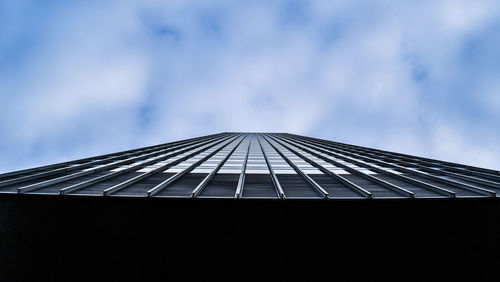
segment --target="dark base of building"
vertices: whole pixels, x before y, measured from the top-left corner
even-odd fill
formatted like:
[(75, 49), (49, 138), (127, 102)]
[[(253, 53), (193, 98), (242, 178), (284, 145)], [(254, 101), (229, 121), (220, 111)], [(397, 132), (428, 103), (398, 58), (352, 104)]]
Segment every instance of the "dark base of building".
[(306, 274), (310, 278), (322, 276), (331, 278), (348, 276), (352, 281), (361, 278), (429, 280), (459, 278), (477, 281), (497, 279), (500, 271), (500, 200), (491, 198), (479, 199), (357, 200), (334, 201), (224, 200), (194, 200), (31, 196), (25, 195), (0, 195), (0, 281), (67, 281), (108, 278), (116, 281), (121, 278), (143, 281), (147, 277), (174, 278), (180, 273), (186, 278), (195, 277), (228, 276), (236, 279), (280, 277), (295, 277)]

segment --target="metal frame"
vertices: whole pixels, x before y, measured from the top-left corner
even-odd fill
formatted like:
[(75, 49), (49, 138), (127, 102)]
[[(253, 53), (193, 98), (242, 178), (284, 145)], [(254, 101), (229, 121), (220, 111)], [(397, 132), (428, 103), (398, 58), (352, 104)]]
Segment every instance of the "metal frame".
[(230, 157), (236, 150), (246, 137), (243, 137), (230, 152), (226, 155), (224, 159), (220, 161), (216, 167), (207, 175), (191, 193), (191, 197), (194, 198), (198, 197), (208, 185), (212, 180), (220, 169)]
[[(117, 192), (127, 187), (144, 179), (153, 175), (164, 171), (192, 157), (227, 140), (229, 139), (227, 137), (226, 139), (220, 140), (213, 144), (209, 145), (205, 148), (203, 148), (185, 156), (169, 163), (163, 165), (151, 171), (142, 174), (115, 185), (111, 187), (104, 190), (103, 193), (104, 196), (107, 196)], [(185, 151), (180, 153), (181, 154), (187, 151)]]
[[(493, 170), (425, 158), (286, 133), (255, 133), (225, 132), (167, 143), (33, 168), (0, 174), (0, 193), (83, 195), (96, 195), (93, 185), (106, 181), (106, 186), (100, 184), (97, 195), (111, 196), (115, 195), (164, 197), (159, 193), (187, 175), (218, 153), (224, 150), (209, 173), (200, 177), (201, 181), (185, 192), (190, 194), (183, 198), (198, 198), (217, 176), (226, 174), (219, 172), (238, 149), (239, 159), (244, 155), (243, 163), (240, 170), (228, 171), (228, 175), (234, 173), (234, 195), (214, 195), (209, 198), (228, 198), (241, 199), (245, 198), (276, 199), (274, 195), (282, 199), (296, 198), (303, 199), (313, 199), (317, 198), (308, 191), (300, 189), (291, 197), (279, 173), (271, 155), (282, 160), (292, 168), (289, 173), (296, 175), (306, 189), (312, 188), (314, 192), (324, 199), (340, 199), (335, 189), (325, 189), (328, 181), (323, 184), (310, 172), (301, 165), (305, 162), (319, 170), (323, 176), (331, 178), (344, 187), (338, 192), (350, 190), (355, 193), (348, 198), (379, 198), (377, 192), (369, 187), (375, 183), (396, 194), (379, 195), (384, 198), (396, 197), (411, 198), (434, 197), (495, 197), (500, 191), (500, 171)], [(192, 158), (199, 159), (148, 190), (138, 190), (132, 189), (130, 193), (117, 193), (142, 181)], [(251, 197), (243, 196), (244, 191), (249, 192), (259, 186), (245, 188), (249, 169), (256, 162), (262, 178), (256, 177), (257, 181), (275, 191), (272, 197)], [(331, 165), (345, 170), (347, 174), (360, 177), (367, 180), (360, 182), (332, 169)], [(92, 187), (92, 193), (87, 193), (85, 187)], [(144, 173), (139, 170), (148, 167)]]
[[(129, 159), (127, 159), (106, 165), (68, 175), (18, 188), (18, 193), (24, 193), (69, 180), (95, 173), (101, 171), (115, 168), (121, 165), (125, 165), (150, 158), (157, 157), (153, 159), (145, 162), (117, 172), (113, 172), (109, 174), (64, 188), (62, 188), (60, 194), (65, 194), (88, 186), (122, 174), (154, 163), (162, 161), (169, 158), (183, 153), (191, 149), (193, 149), (214, 141), (213, 139), (205, 142), (194, 145), (186, 149), (166, 155), (161, 156), (163, 154), (190, 146), (188, 145), (184, 145), (147, 154)], [(218, 137), (214, 139), (217, 140), (225, 137)]]
[(249, 155), (250, 151), (250, 148), (253, 137), (253, 133), (251, 133), (250, 138), (245, 157), (244, 162), (242, 166), (242, 170), (241, 170), (237, 186), (234, 197), (236, 199), (240, 199), (242, 195), (243, 191), (246, 173), (246, 169)]
[[(495, 188), (500, 189), (500, 180), (500, 176), (492, 175), (487, 173), (461, 169), (440, 163), (432, 163), (428, 161), (420, 160), (416, 158), (400, 157), (403, 161), (397, 160), (394, 153), (381, 152), (377, 155), (372, 149), (353, 149), (349, 146), (332, 144), (328, 144), (328, 142), (319, 142), (323, 144), (327, 144), (345, 152), (346, 151), (364, 156), (368, 155), (373, 158), (405, 166), (410, 164), (420, 170), (438, 174), (451, 176), (460, 179), (477, 183)], [(469, 176), (470, 175), (477, 176), (495, 180), (499, 182), (495, 182)], [(433, 167), (441, 167), (438, 169)]]
[(275, 146), (263, 135), (264, 138), (269, 145), (273, 147), (284, 160), (299, 174), (303, 179), (307, 183), (315, 190), (318, 195), (326, 199), (328, 199), (328, 192), (324, 190), (324, 189), (305, 173), (296, 165), (282, 152)]
[[(428, 163), (432, 165), (435, 163), (451, 167), (465, 169), (469, 171), (484, 172), (482, 173), (489, 174), (495, 176), (500, 176), (500, 171), (472, 166), (468, 165), (455, 163), (423, 157), (415, 156), (410, 155), (401, 153), (386, 151), (378, 149), (370, 148), (348, 144), (315, 138), (307, 137), (309, 139), (327, 143), (350, 147), (361, 150), (369, 150), (374, 152), (378, 152), (380, 154), (389, 154), (393, 157), (397, 157), (406, 158), (413, 161), (417, 160)], [(290, 134), (286, 133), (285, 135), (292, 136), (305, 137), (298, 135)], [(486, 177), (485, 174), (481, 176)]]
[[(116, 156), (124, 156), (124, 154), (138, 152), (143, 152), (149, 150), (154, 150), (159, 148), (181, 144), (188, 142), (195, 141), (217, 136), (224, 134), (225, 133), (219, 133), (206, 136), (199, 137), (193, 138), (151, 146), (135, 149), (123, 151), (102, 155), (86, 158), (65, 162), (64, 162), (38, 167), (26, 169), (16, 171), (0, 174), (0, 179), (6, 178), (18, 175), (50, 169), (59, 168), (75, 164), (79, 164), (83, 162), (98, 160), (109, 157)], [(0, 184), (0, 187), (4, 186)]]
[[(383, 180), (373, 176), (367, 174), (354, 168), (348, 166), (338, 162), (332, 159), (327, 158), (319, 154), (304, 148), (300, 148), (310, 154), (322, 159), (327, 162), (328, 162), (349, 172), (357, 175), (378, 184), (400, 195), (412, 198), (414, 197), (414, 193), (403, 188)], [(322, 152), (326, 154), (331, 154), (328, 152)]]
[[(376, 160), (366, 157), (357, 155), (358, 157), (363, 159), (367, 159), (373, 162), (388, 166), (391, 166), (396, 168), (407, 173), (413, 174), (432, 180), (443, 183), (448, 185), (467, 190), (484, 195), (492, 197), (496, 197), (496, 192), (490, 190), (459, 182), (447, 179), (442, 178), (423, 172), (413, 169), (394, 164), (389, 163), (382, 161)], [(345, 159), (346, 161), (353, 160), (346, 156), (334, 152), (338, 152), (338, 149), (333, 148), (329, 148), (331, 151), (325, 152), (328, 154), (338, 158)], [(327, 146), (319, 145), (315, 144), (315, 146), (328, 148)], [(307, 143), (309, 141), (304, 141)]]
[[(129, 157), (143, 154), (157, 150), (158, 148), (153, 148), (155, 149), (141, 150), (139, 151), (137, 150), (133, 152), (102, 159), (98, 159), (92, 160), (88, 162), (83, 163), (72, 166), (61, 167), (54, 170), (48, 171), (43, 171), (35, 174), (23, 176), (16, 178), (3, 181), (0, 182), (0, 187), (16, 184), (31, 180), (36, 179), (67, 172), (85, 169), (92, 166), (108, 163)], [(188, 144), (192, 144), (198, 141), (193, 141), (191, 142), (187, 142)], [(159, 148), (166, 148), (168, 146), (163, 146)], [(172, 148), (178, 147), (177, 145)]]
[[(180, 172), (170, 177), (166, 180), (147, 191), (148, 197), (154, 196), (155, 195), (159, 193), (172, 183), (176, 181), (187, 173), (191, 171), (204, 162), (209, 159), (224, 148), (225, 147), (242, 135), (238, 135), (238, 136), (230, 140), (230, 141), (219, 148), (215, 150), (203, 158), (199, 160), (187, 168)], [(191, 155), (189, 158), (192, 157)]]
[[(430, 190), (442, 195), (453, 198), (456, 196), (455, 192), (430, 184), (414, 179), (401, 175), (391, 172), (386, 170), (355, 159), (349, 159), (347, 158), (345, 159), (361, 167), (368, 167), (372, 170), (388, 175), (408, 183), (414, 184), (428, 190)], [(327, 154), (329, 153), (322, 150), (320, 152)]]
[(270, 163), (263, 147), (259, 139), (259, 136), (257, 136), (257, 140), (265, 160), (268, 169), (270, 173), (273, 184), (276, 190), (278, 196), (282, 199), (286, 199), (286, 196), (274, 171)]
[(373, 198), (373, 197), (372, 193), (366, 190), (354, 183), (348, 180), (336, 173), (329, 170), (308, 158), (297, 151), (286, 145), (280, 142), (273, 137), (271, 135), (271, 138), (280, 144), (284, 147), (298, 156), (318, 169), (325, 174), (339, 181), (348, 187), (356, 193), (357, 193), (368, 198)]

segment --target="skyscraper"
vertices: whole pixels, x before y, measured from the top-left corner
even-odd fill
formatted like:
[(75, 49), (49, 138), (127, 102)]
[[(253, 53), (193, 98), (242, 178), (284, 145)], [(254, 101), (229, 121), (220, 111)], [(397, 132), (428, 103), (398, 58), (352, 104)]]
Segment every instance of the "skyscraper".
[(242, 199), (259, 198), (282, 199), (415, 198), (495, 197), (500, 188), (500, 172), (488, 169), (396, 153), (290, 134), (276, 133), (222, 133), (195, 138), (35, 168), (0, 175), (0, 193), (81, 195), (96, 196), (166, 197), (197, 198), (225, 198)]
[(318, 275), (329, 278), (347, 276), (350, 280), (369, 281), (389, 278), (407, 281), (409, 276), (426, 282), (431, 277), (444, 281), (459, 278), (474, 281), (499, 278), (500, 272), (500, 204), (496, 195), (500, 188), (500, 175), (498, 171), (284, 133), (221, 133), (211, 135), (19, 171), (0, 175), (0, 281), (54, 281), (106, 279), (113, 281), (127, 279), (143, 281), (146, 276), (159, 275), (163, 279), (197, 275), (204, 279), (210, 274), (222, 275), (237, 272), (241, 275), (282, 279), (287, 275), (297, 279), (297, 272), (305, 271), (309, 280)]

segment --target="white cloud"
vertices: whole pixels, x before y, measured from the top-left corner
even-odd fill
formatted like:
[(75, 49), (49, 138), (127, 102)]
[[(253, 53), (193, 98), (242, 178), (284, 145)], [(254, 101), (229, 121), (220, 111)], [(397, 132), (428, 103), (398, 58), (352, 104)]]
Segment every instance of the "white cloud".
[[(479, 32), (498, 17), (500, 6), (493, 1), (425, 1), (400, 3), (353, 1), (324, 1), (304, 2), (306, 6), (287, 12), (286, 1), (239, 3), (228, 1), (120, 1), (103, 3), (98, 1), (72, 6), (68, 4), (51, 11), (52, 19), (36, 34), (42, 39), (34, 50), (24, 56), (31, 59), (15, 67), (21, 70), (16, 76), (0, 78), (0, 91), (10, 93), (2, 115), (17, 121), (0, 123), (0, 133), (9, 134), (5, 144), (21, 143), (9, 155), (9, 160), (40, 142), (47, 144), (67, 136), (87, 140), (76, 145), (73, 152), (48, 146), (41, 148), (40, 158), (47, 161), (69, 159), (88, 151), (88, 155), (222, 131), (289, 131), (364, 145), (492, 167), (500, 167), (500, 150), (493, 146), (500, 134), (493, 132), (481, 132), (489, 137), (481, 139), (467, 138), (465, 133), (475, 126), (473, 121), (459, 123), (446, 103), (464, 103), (448, 99), (462, 74), (460, 69), (461, 51), (469, 36)], [(497, 118), (498, 106), (495, 79), (470, 88), (482, 92), (478, 96), (485, 110)], [(28, 166), (34, 162), (28, 153), (16, 166)], [(148, 118), (146, 122), (141, 114), (145, 107)], [(15, 165), (4, 164), (5, 169), (14, 169)], [(79, 135), (75, 125), (85, 132)]]

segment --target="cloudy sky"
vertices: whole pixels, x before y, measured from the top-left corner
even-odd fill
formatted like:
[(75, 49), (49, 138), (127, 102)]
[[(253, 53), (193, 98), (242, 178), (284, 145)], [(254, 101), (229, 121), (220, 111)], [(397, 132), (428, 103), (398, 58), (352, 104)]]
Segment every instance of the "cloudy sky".
[(500, 2), (475, 0), (425, 1), (190, 1), (186, 0), (96, 1), (58, 1), (0, 0), (0, 171), (14, 170), (224, 131), (268, 131), (293, 133), (492, 168), (500, 170)]

